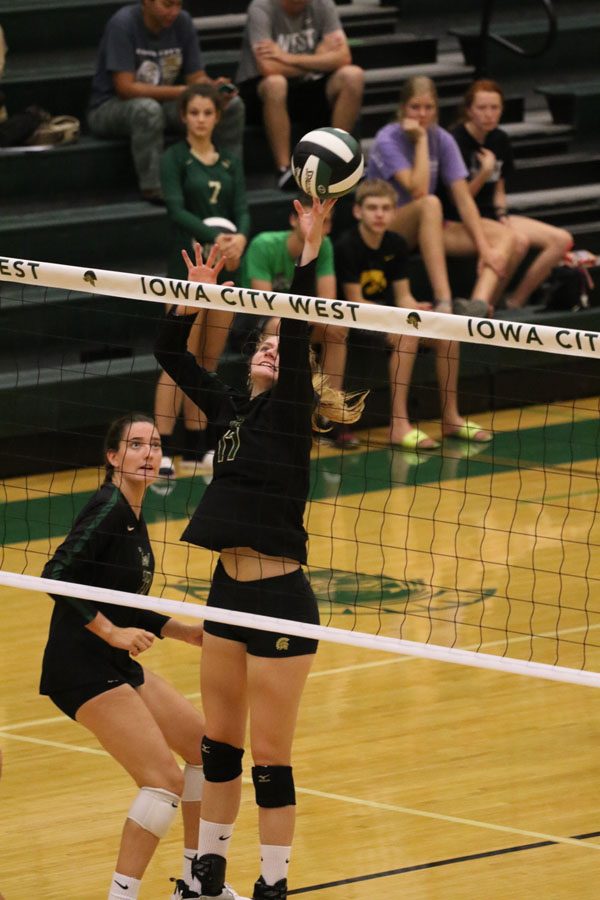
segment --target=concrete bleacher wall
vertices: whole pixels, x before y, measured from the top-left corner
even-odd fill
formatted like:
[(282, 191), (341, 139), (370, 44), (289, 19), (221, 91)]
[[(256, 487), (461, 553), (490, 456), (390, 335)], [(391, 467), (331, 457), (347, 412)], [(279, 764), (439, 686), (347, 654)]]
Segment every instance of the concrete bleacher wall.
[[(124, 316), (106, 299), (80, 302), (52, 293), (24, 305), (9, 296), (0, 283), (0, 399), (8, 413), (0, 427), (0, 470), (9, 475), (34, 464), (17, 460), (17, 451), (34, 434), (54, 448), (57, 436), (78, 429), (96, 436), (116, 413), (134, 407), (151, 409), (155, 370), (151, 349), (153, 326), (147, 311), (131, 307)], [(99, 141), (84, 132), (78, 144), (34, 152), (17, 149), (0, 152), (3, 215), (0, 219), (0, 255), (126, 270), (163, 273), (169, 225), (165, 211), (139, 201), (127, 141)], [(511, 206), (572, 229), (579, 246), (600, 252), (600, 155), (589, 134), (598, 139), (600, 116), (583, 115), (581, 94), (593, 98), (600, 24), (586, 0), (559, 0), (559, 45), (535, 62), (512, 64), (491, 53), (491, 74), (506, 80), (508, 97), (505, 121), (516, 151), (517, 169), (511, 190)], [(468, 47), (479, 17), (468, 0), (450, 6), (444, 0), (400, 1), (391, 4), (345, 3), (339, 6), (356, 61), (366, 67), (367, 83), (360, 132), (366, 152), (376, 130), (393, 117), (400, 85), (407, 76), (423, 72), (434, 77), (440, 93), (442, 125), (453, 121), (460, 96), (474, 75)], [(107, 18), (123, 3), (119, 0), (0, 0), (0, 16), (10, 49), (2, 87), (11, 112), (35, 102), (54, 112), (84, 116), (97, 45)], [(189, 0), (185, 5), (196, 19), (208, 70), (212, 74), (234, 73), (247, 4), (236, 0)], [(486, 351), (471, 347), (463, 353), (461, 395), (465, 412), (496, 406), (522, 383), (522, 361), (497, 354), (492, 366)], [(268, 147), (260, 129), (247, 130), (246, 157), (253, 231), (286, 227), (290, 198), (274, 189)], [(372, 371), (372, 392), (366, 421), (380, 424), (387, 414), (386, 360), (351, 351), (347, 380), (353, 384)], [(539, 7), (499, 3), (499, 29), (517, 39), (538, 40)], [(432, 359), (420, 354), (415, 374), (413, 403), (419, 416), (438, 414)], [(573, 83), (571, 107), (565, 101), (556, 122), (545, 109), (545, 98)], [(472, 263), (451, 267), (456, 294), (463, 294), (472, 273)], [(426, 299), (428, 285), (417, 259), (413, 272), (416, 293)], [(593, 310), (580, 314), (578, 321), (595, 330), (600, 325)], [(586, 368), (577, 380), (582, 392), (593, 392)], [(350, 219), (348, 200), (341, 205), (337, 226)], [(548, 376), (540, 387), (539, 397), (555, 382)], [(83, 414), (76, 399), (86, 396)], [(543, 315), (539, 310), (530, 309), (530, 318)], [(85, 449), (78, 449), (82, 461), (88, 461)], [(230, 373), (236, 361), (225, 360)], [(522, 400), (535, 400), (535, 391)]]

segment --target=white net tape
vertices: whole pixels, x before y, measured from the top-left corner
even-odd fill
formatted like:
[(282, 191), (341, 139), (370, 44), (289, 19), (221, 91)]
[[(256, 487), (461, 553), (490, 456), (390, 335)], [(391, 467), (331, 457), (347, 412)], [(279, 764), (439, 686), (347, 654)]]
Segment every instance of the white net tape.
[(441, 339), (580, 357), (600, 358), (600, 334), (596, 332), (511, 321), (449, 315), (433, 312), (286, 294), (277, 292), (188, 282), (170, 278), (79, 267), (0, 257), (0, 281), (160, 303), (181, 303), (195, 307), (247, 313), (255, 315), (302, 319), (313, 323), (335, 325), (372, 331), (416, 335), (423, 338)]
[(0, 571), (0, 584), (11, 587), (142, 609), (147, 609), (170, 616), (182, 615), (238, 626), (292, 635), (437, 661), (594, 687), (600, 687), (600, 674), (569, 668), (491, 655), (472, 651), (421, 643), (327, 626), (322, 626), (204, 606), (182, 601), (174, 601), (151, 596), (135, 594), (8, 572)]

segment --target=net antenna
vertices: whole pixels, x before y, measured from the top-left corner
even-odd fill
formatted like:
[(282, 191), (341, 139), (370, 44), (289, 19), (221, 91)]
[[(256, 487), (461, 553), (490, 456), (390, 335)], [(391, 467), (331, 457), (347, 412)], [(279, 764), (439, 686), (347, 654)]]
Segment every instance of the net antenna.
[[(507, 605), (505, 632), (528, 644), (529, 660), (508, 657), (508, 641), (488, 642), (500, 646), (501, 656), (481, 652), (486, 643), (480, 638), (475, 651), (458, 647), (473, 627), (480, 636), (488, 627), (492, 634), (501, 630), (480, 620), (462, 621), (457, 615), (440, 623), (456, 627), (444, 647), (433, 640), (435, 620), (430, 610), (419, 616), (403, 611), (404, 620), (412, 616), (423, 629), (413, 628), (410, 640), (381, 634), (381, 614), (375, 634), (352, 629), (310, 625), (217, 609), (193, 603), (130, 594), (51, 580), (12, 571), (0, 571), (0, 585), (29, 591), (60, 594), (234, 624), (422, 658), (589, 686), (600, 686), (600, 673), (588, 670), (591, 666), (600, 667), (599, 647), (588, 638), (600, 622), (594, 603), (597, 576), (590, 562), (597, 558), (595, 533), (598, 502), (596, 471), (568, 469), (567, 479), (581, 479), (592, 501), (586, 508), (576, 506), (577, 490), (569, 484), (566, 517), (580, 514), (587, 524), (575, 527), (576, 537), (538, 528), (546, 510), (553, 511), (554, 498), (543, 496), (539, 508), (526, 495), (526, 482), (536, 465), (526, 458), (518, 465), (524, 499), (519, 498), (508, 525), (487, 524), (507, 498), (490, 490), (483, 529), (505, 531), (507, 542), (533, 540), (532, 559), (536, 554), (539, 540), (547, 540), (564, 555), (564, 545), (583, 544), (588, 557), (574, 573), (561, 564), (553, 572), (560, 582), (568, 578), (580, 580), (582, 599), (571, 606), (561, 597), (557, 608), (536, 599), (537, 577), (534, 559), (531, 596), (511, 597), (508, 585), (503, 600)], [(0, 281), (18, 287), (29, 285), (81, 294), (166, 304), (180, 303), (194, 307), (290, 318), (376, 332), (387, 332), (509, 349), (549, 354), (559, 358), (597, 359), (600, 354), (600, 333), (588, 330), (467, 317), (264, 291), (189, 282), (158, 276), (127, 273), (8, 258), (0, 259)], [(534, 643), (546, 641), (557, 646), (570, 640), (558, 631), (563, 616), (570, 616), (577, 626), (563, 629), (565, 635), (584, 630), (584, 642), (575, 646), (581, 658), (581, 668), (534, 660)], [(426, 488), (440, 494), (433, 514), (420, 512), (411, 504), (399, 514), (383, 503), (382, 516), (401, 518), (426, 518), (431, 525), (438, 516), (441, 530), (455, 524), (443, 511), (443, 488), (435, 477)], [(547, 605), (556, 630), (540, 627), (535, 617), (539, 607)], [(461, 582), (456, 540), (439, 554), (456, 561), (456, 593)], [(529, 620), (521, 615), (518, 627), (513, 627), (511, 604), (530, 604)], [(424, 549), (411, 547), (402, 533), (391, 549), (418, 556)], [(519, 522), (518, 502), (533, 509), (533, 529)], [(485, 460), (488, 466), (510, 469), (511, 461), (499, 460), (493, 445)], [(546, 487), (558, 468), (550, 461), (543, 470)], [(328, 501), (335, 516), (343, 501), (340, 493)], [(464, 493), (451, 486), (445, 495), (454, 502), (459, 495), (464, 503)], [(409, 480), (397, 482), (414, 494), (419, 486)], [(572, 427), (577, 426), (576, 410), (568, 408)], [(361, 570), (356, 562), (347, 574), (353, 575)], [(360, 511), (371, 514), (367, 504), (359, 504)], [(372, 453), (371, 449), (364, 456), (367, 467)], [(594, 447), (598, 457), (598, 436), (596, 432)], [(515, 440), (518, 445), (522, 436), (517, 430)], [(347, 540), (358, 541), (355, 531)], [(483, 457), (468, 462), (474, 467)], [(484, 570), (488, 564), (482, 557), (480, 561)], [(356, 590), (356, 606), (362, 605)], [(508, 548), (506, 569), (510, 569)]]

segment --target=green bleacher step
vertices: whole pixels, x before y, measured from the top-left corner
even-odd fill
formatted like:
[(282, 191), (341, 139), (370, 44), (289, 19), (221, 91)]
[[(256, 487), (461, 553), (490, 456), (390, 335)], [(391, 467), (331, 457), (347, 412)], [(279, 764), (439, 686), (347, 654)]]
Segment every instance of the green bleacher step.
[[(528, 78), (537, 73), (571, 72), (584, 68), (593, 69), (597, 64), (600, 35), (600, 14), (584, 15), (559, 14), (557, 36), (550, 48), (542, 56), (523, 57), (492, 41), (487, 43), (487, 69), (498, 78), (504, 75), (521, 75)], [(542, 47), (548, 30), (548, 23), (544, 18), (524, 22), (516, 15), (511, 22), (492, 23), (491, 30), (532, 53)], [(479, 54), (479, 26), (464, 28), (451, 28), (450, 33), (458, 38), (466, 64), (477, 65)]]
[(349, 43), (352, 53), (353, 62), (367, 69), (388, 66), (411, 65), (437, 61), (437, 38), (433, 36), (424, 36), (398, 33), (379, 36), (349, 38)]
[(0, 150), (0, 164), (3, 174), (3, 194), (5, 198), (29, 197), (34, 184), (39, 199), (67, 192), (114, 190), (120, 186), (131, 189), (135, 187), (136, 179), (128, 140), (103, 140), (85, 135), (78, 142), (69, 145), (35, 150), (16, 148)]
[(129, 355), (141, 341), (151, 342), (156, 331), (155, 321), (161, 307), (151, 308), (145, 302), (48, 289), (32, 289), (24, 294), (15, 292), (15, 300), (6, 299), (8, 285), (0, 283), (0, 314), (2, 321), (0, 332), (0, 357), (4, 366), (24, 351), (38, 358), (48, 358), (58, 347), (78, 359), (96, 355), (105, 356), (108, 352), (103, 351), (105, 345)]
[[(57, 263), (106, 268), (115, 267), (120, 259), (154, 257), (159, 265), (163, 266), (169, 249), (169, 223), (165, 209), (140, 201), (83, 206), (64, 205), (58, 208), (51, 207), (39, 212), (24, 214), (17, 210), (11, 214), (4, 214), (0, 221), (0, 244), (3, 256), (38, 259)], [(290, 197), (281, 191), (265, 189), (249, 192), (249, 202), (253, 233), (263, 230), (287, 228), (290, 209)]]
[(528, 191), (543, 190), (549, 187), (558, 188), (573, 186), (578, 187), (582, 184), (595, 182), (600, 183), (600, 155), (593, 155), (581, 153), (567, 153), (521, 160), (516, 161), (515, 171), (510, 179), (510, 191)]
[(534, 89), (544, 96), (553, 119), (556, 124), (569, 124), (579, 133), (593, 133), (600, 134), (600, 79), (581, 82), (539, 86)]

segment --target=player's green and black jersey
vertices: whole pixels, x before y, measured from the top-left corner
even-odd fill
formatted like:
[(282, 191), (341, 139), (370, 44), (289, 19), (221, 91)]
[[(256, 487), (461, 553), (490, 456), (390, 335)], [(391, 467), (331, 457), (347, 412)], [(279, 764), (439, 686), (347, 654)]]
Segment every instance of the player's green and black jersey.
[[(309, 473), (314, 395), (310, 371), (308, 323), (298, 320), (282, 319), (280, 328), (278, 381), (272, 388), (252, 399), (228, 387), (215, 375), (198, 366), (193, 355), (186, 351), (186, 343), (195, 315), (177, 317), (170, 313), (164, 320), (156, 345), (156, 356), (159, 363), (216, 427), (218, 440), (214, 461), (214, 475), (182, 537), (191, 543), (215, 550), (244, 546), (272, 556), (284, 556), (305, 564), (307, 535), (302, 521), (309, 488)], [(315, 289), (315, 266), (313, 262), (296, 270), (290, 293), (312, 295)]]
[(249, 236), (250, 221), (242, 163), (236, 158), (220, 151), (218, 161), (212, 165), (205, 164), (194, 155), (187, 141), (181, 141), (168, 149), (161, 158), (161, 182), (169, 216), (172, 224), (172, 238), (168, 264), (168, 274), (175, 278), (187, 279), (187, 272), (181, 256), (181, 249), (186, 248), (190, 254), (192, 238), (203, 244), (212, 242), (220, 230), (204, 224), (204, 219), (217, 216), (231, 220), (241, 235)]
[[(151, 585), (154, 569), (154, 559), (145, 522), (135, 515), (130, 505), (117, 487), (105, 482), (86, 504), (77, 517), (69, 534), (44, 568), (42, 575), (46, 578), (147, 595)], [(117, 626), (143, 628), (159, 636), (168, 617), (149, 611), (71, 598), (52, 594), (55, 604), (51, 619), (48, 642), (45, 650), (40, 691), (46, 693), (68, 689), (82, 684), (108, 680), (115, 672), (129, 680), (144, 682), (141, 666), (130, 657), (127, 651), (112, 647), (85, 627), (100, 611)]]

